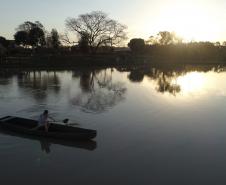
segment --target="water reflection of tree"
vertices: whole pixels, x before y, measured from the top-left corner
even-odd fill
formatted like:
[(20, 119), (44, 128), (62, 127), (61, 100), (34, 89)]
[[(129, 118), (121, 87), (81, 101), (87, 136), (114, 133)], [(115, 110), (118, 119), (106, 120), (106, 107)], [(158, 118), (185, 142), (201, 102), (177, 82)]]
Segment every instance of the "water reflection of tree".
[(94, 89), (94, 81), (95, 71), (91, 72), (86, 71), (82, 73), (80, 79), (80, 86), (83, 92), (86, 93), (84, 92), (88, 92), (92, 91), (93, 87)]
[(88, 112), (99, 113), (106, 111), (107, 109), (116, 105), (120, 102), (125, 99), (126, 88), (124, 83), (120, 82), (114, 82), (112, 76), (112, 70), (88, 70), (84, 70), (79, 72), (75, 72), (76, 76), (80, 73), (79, 78), (80, 76), (80, 82), (81, 92), (75, 95), (75, 97), (71, 99), (72, 104), (81, 107), (82, 111)]
[(165, 69), (161, 70), (159, 69), (153, 68), (149, 71), (150, 72), (146, 74), (150, 79), (155, 81), (157, 85), (156, 89), (158, 92), (163, 93), (167, 92), (173, 95), (175, 95), (181, 91), (181, 89), (179, 85), (175, 83), (175, 81), (177, 78), (179, 76), (185, 73), (183, 72), (185, 71), (177, 70), (176, 71), (172, 70), (173, 71), (169, 70), (169, 71)]
[(127, 67), (129, 68), (121, 67), (123, 68), (118, 67), (117, 69), (120, 71), (125, 71), (129, 72), (128, 79), (132, 82), (142, 82), (145, 76), (152, 80), (156, 82), (157, 86), (156, 85), (156, 90), (161, 93), (165, 93), (167, 92), (175, 96), (177, 94), (181, 91), (181, 87), (176, 83), (177, 78), (186, 74), (190, 72), (195, 72), (193, 71), (200, 72), (207, 72), (211, 71), (219, 73), (221, 72), (225, 72), (226, 68), (221, 66), (213, 66), (209, 65), (205, 66), (201, 65), (201, 66), (188, 65), (186, 66), (177, 66), (165, 67), (167, 66), (161, 67), (149, 67), (145, 66), (139, 67)]
[(9, 85), (11, 81), (11, 79), (16, 75), (14, 74), (18, 74), (18, 72), (19, 71), (15, 70), (3, 69), (5, 70), (0, 70), (0, 85)]
[(45, 100), (49, 92), (54, 92), (55, 94), (59, 93), (60, 89), (60, 82), (59, 78), (56, 73), (57, 72), (49, 73), (51, 72), (46, 72), (44, 73), (40, 71), (34, 71), (30, 72), (24, 72), (19, 75), (21, 76), (18, 76), (18, 86), (24, 89), (27, 89), (31, 91), (25, 91), (27, 92), (34, 97), (37, 101), (44, 100)]
[(38, 101), (42, 101), (45, 100), (50, 92), (55, 92), (53, 93), (58, 94), (60, 91), (60, 81), (58, 76), (56, 72), (27, 71), (18, 69), (1, 69), (0, 72), (0, 85), (8, 85), (12, 83), (12, 79), (15, 78), (18, 85), (22, 90), (25, 90), (26, 94), (27, 94), (32, 97), (34, 97), (34, 99)]
[(170, 74), (166, 74), (162, 72), (162, 73), (159, 74), (159, 76), (156, 81), (157, 81), (157, 85), (158, 84), (156, 88), (158, 92), (165, 93), (165, 92), (169, 92), (171, 94), (175, 95), (181, 91), (181, 89), (179, 85), (175, 84), (172, 83), (173, 80), (177, 78), (177, 74), (174, 73)]
[(128, 77), (131, 82), (142, 82), (144, 78), (145, 74), (143, 73), (139, 70), (132, 70), (128, 76)]

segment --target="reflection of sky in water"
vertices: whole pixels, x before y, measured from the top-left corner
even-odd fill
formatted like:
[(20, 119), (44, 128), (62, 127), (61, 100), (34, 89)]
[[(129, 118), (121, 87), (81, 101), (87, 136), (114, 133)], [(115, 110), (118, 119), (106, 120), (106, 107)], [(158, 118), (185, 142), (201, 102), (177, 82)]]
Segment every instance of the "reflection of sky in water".
[[(49, 109), (52, 116), (59, 120), (69, 118), (71, 122), (79, 122), (81, 127), (95, 129), (99, 132), (96, 139), (98, 148), (92, 152), (73, 147), (51, 144), (48, 149), (43, 149), (43, 145), (36, 141), (23, 139), (0, 134), (0, 162), (3, 168), (7, 166), (11, 169), (10, 173), (22, 181), (28, 180), (40, 173), (46, 178), (51, 178), (54, 184), (62, 184), (62, 177), (67, 177), (68, 182), (78, 182), (78, 184), (103, 184), (103, 175), (106, 179), (107, 184), (116, 184), (121, 181), (125, 184), (164, 184), (205, 184), (219, 184), (225, 180), (226, 142), (225, 125), (226, 99), (225, 95), (226, 89), (226, 74), (224, 68), (207, 66), (201, 67), (191, 67), (169, 68), (118, 68), (113, 70), (85, 69), (69, 71), (33, 72), (7, 71), (7, 75), (2, 72), (0, 74), (0, 116), (9, 115), (15, 115), (25, 117), (36, 118), (45, 109)], [(0, 176), (3, 182), (7, 179), (8, 172), (4, 171)], [(50, 173), (56, 168), (61, 175), (59, 177)], [(42, 184), (41, 178), (35, 178), (36, 184)], [(31, 175), (20, 176), (16, 174), (25, 173)], [(25, 168), (19, 168), (22, 164)]]
[(52, 115), (57, 117), (58, 113), (63, 112), (66, 117), (74, 114), (78, 115), (80, 112), (99, 113), (106, 111), (124, 100), (126, 92), (125, 82), (120, 82), (116, 77), (111, 69), (103, 70), (87, 70), (81, 71), (49, 72), (43, 71), (34, 71), (16, 72), (6, 78), (2, 77), (1, 82), (0, 98), (2, 102), (0, 106), (1, 108), (1, 115), (6, 115), (11, 114), (15, 115), (28, 116), (34, 118), (44, 109), (48, 109), (51, 111)]
[[(0, 77), (0, 83), (1, 115), (11, 114), (10, 113), (34, 116), (39, 112), (46, 108), (50, 109), (55, 117), (60, 111), (67, 112), (68, 115), (81, 112), (88, 113), (101, 113), (109, 110), (116, 106), (121, 102), (128, 104), (133, 103), (137, 98), (141, 103), (132, 106), (139, 106), (143, 107), (143, 101), (144, 97), (151, 99), (156, 98), (155, 101), (180, 101), (191, 102), (194, 100), (208, 98), (212, 96), (218, 97), (225, 96), (225, 88), (224, 80), (226, 76), (224, 72), (224, 68), (210, 68), (199, 69), (199, 71), (184, 68), (175, 70), (158, 69), (154, 68), (146, 69), (123, 69), (127, 72), (120, 72), (116, 70), (109, 69), (101, 70), (88, 69), (56, 72), (38, 71), (13, 72), (10, 76), (7, 70), (7, 76)], [(131, 95), (134, 100), (125, 102)]]
[(181, 87), (183, 96), (184, 95), (188, 95), (190, 94), (195, 96), (195, 94), (199, 94), (201, 96), (209, 96), (214, 95), (225, 96), (226, 88), (226, 86), (224, 82), (226, 79), (226, 74), (224, 73), (218, 73), (212, 72), (204, 73), (192, 72), (184, 76), (178, 78), (178, 83)]
[[(176, 76), (178, 75), (167, 77), (166, 75), (165, 80), (165, 90), (161, 91), (162, 94), (158, 94), (163, 97), (167, 97), (175, 100), (176, 99), (184, 99), (186, 100), (199, 97), (200, 98), (205, 98), (209, 96), (225, 96), (226, 90), (226, 86), (224, 82), (226, 78), (226, 74), (225, 72), (217, 73), (213, 71), (205, 72), (196, 72), (198, 71), (191, 72), (193, 71), (180, 75)], [(159, 81), (155, 79), (153, 80), (152, 78), (146, 77), (143, 81), (143, 86), (146, 88), (150, 88), (154, 94), (156, 90), (159, 91)], [(173, 90), (172, 90), (167, 86), (169, 85)], [(170, 96), (173, 95), (174, 97)]]

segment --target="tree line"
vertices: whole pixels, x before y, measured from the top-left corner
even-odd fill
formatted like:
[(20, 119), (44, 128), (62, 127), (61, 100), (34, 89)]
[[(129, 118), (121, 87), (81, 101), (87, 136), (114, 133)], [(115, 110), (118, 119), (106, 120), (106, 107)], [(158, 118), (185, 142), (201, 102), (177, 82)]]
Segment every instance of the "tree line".
[(221, 43), (216, 41), (215, 43), (207, 41), (203, 42), (204, 41), (198, 42), (195, 41), (184, 43), (182, 38), (178, 37), (174, 32), (165, 31), (161, 31), (155, 36), (151, 36), (149, 39), (145, 40), (141, 38), (135, 38), (130, 40), (128, 46), (134, 55), (148, 55), (155, 59), (162, 59), (183, 61), (190, 60), (190, 61), (194, 60), (207, 61), (205, 60), (214, 61), (220, 61), (218, 62), (226, 61), (226, 42)]
[[(37, 21), (33, 22), (27, 21), (19, 25), (16, 29), (13, 42), (3, 37), (0, 37), (0, 55), (1, 57), (7, 54), (11, 56), (14, 52), (19, 53), (32, 54), (41, 49), (45, 49), (46, 53), (54, 51), (56, 54), (66, 49), (82, 53), (96, 53), (103, 48), (108, 51), (113, 51), (115, 47), (119, 46), (128, 41), (127, 32), (127, 26), (113, 19), (109, 18), (107, 14), (101, 11), (94, 11), (86, 14), (82, 14), (75, 18), (67, 18), (65, 21), (66, 33), (60, 35), (57, 30), (53, 28), (50, 32), (47, 31), (41, 22)], [(212, 59), (219, 59), (226, 60), (226, 41), (222, 45), (218, 42), (214, 43), (208, 42), (197, 42), (183, 43), (183, 39), (177, 36), (174, 32), (165, 31), (161, 31), (156, 35), (151, 37), (146, 40), (139, 38), (134, 38), (129, 41), (128, 45), (129, 51), (125, 51), (135, 55), (148, 55), (156, 58), (160, 57), (170, 59), (200, 59), (200, 60), (209, 58)]]

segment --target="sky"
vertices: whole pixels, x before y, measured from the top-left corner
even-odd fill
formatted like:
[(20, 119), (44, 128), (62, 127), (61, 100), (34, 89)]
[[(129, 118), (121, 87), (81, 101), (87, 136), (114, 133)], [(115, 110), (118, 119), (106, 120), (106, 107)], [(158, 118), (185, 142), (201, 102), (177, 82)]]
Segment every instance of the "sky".
[(65, 33), (65, 19), (69, 17), (76, 17), (81, 14), (87, 13), (93, 11), (100, 10), (108, 14), (110, 18), (114, 19), (128, 26), (128, 34), (129, 38), (139, 38), (148, 39), (150, 36), (155, 35), (160, 31), (174, 31), (186, 41), (226, 41), (226, 0), (38, 0), (0, 0), (0, 35), (12, 40), (15, 32), (15, 28), (20, 24), (26, 21), (40, 21), (49, 32), (52, 28), (56, 28), (61, 33)]

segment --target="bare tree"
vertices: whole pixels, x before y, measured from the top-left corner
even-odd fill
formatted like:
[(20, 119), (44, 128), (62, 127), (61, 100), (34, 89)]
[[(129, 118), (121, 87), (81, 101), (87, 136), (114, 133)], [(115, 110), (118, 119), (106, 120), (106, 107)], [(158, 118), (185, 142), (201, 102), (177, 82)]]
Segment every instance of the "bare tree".
[(77, 18), (70, 18), (66, 19), (66, 25), (67, 29), (78, 34), (79, 38), (83, 38), (88, 36), (88, 43), (93, 52), (96, 52), (99, 47), (103, 45), (113, 46), (118, 45), (123, 41), (127, 39), (126, 32), (124, 31), (128, 28), (124, 25), (123, 25), (116, 21), (109, 18), (108, 18), (107, 14), (104, 13), (100, 11), (93, 11), (93, 12), (86, 14), (79, 15), (79, 17)]
[(73, 46), (77, 44), (78, 44), (78, 40), (77, 42), (71, 39), (67, 31), (66, 33), (62, 34), (60, 34), (60, 40), (63, 44)]

